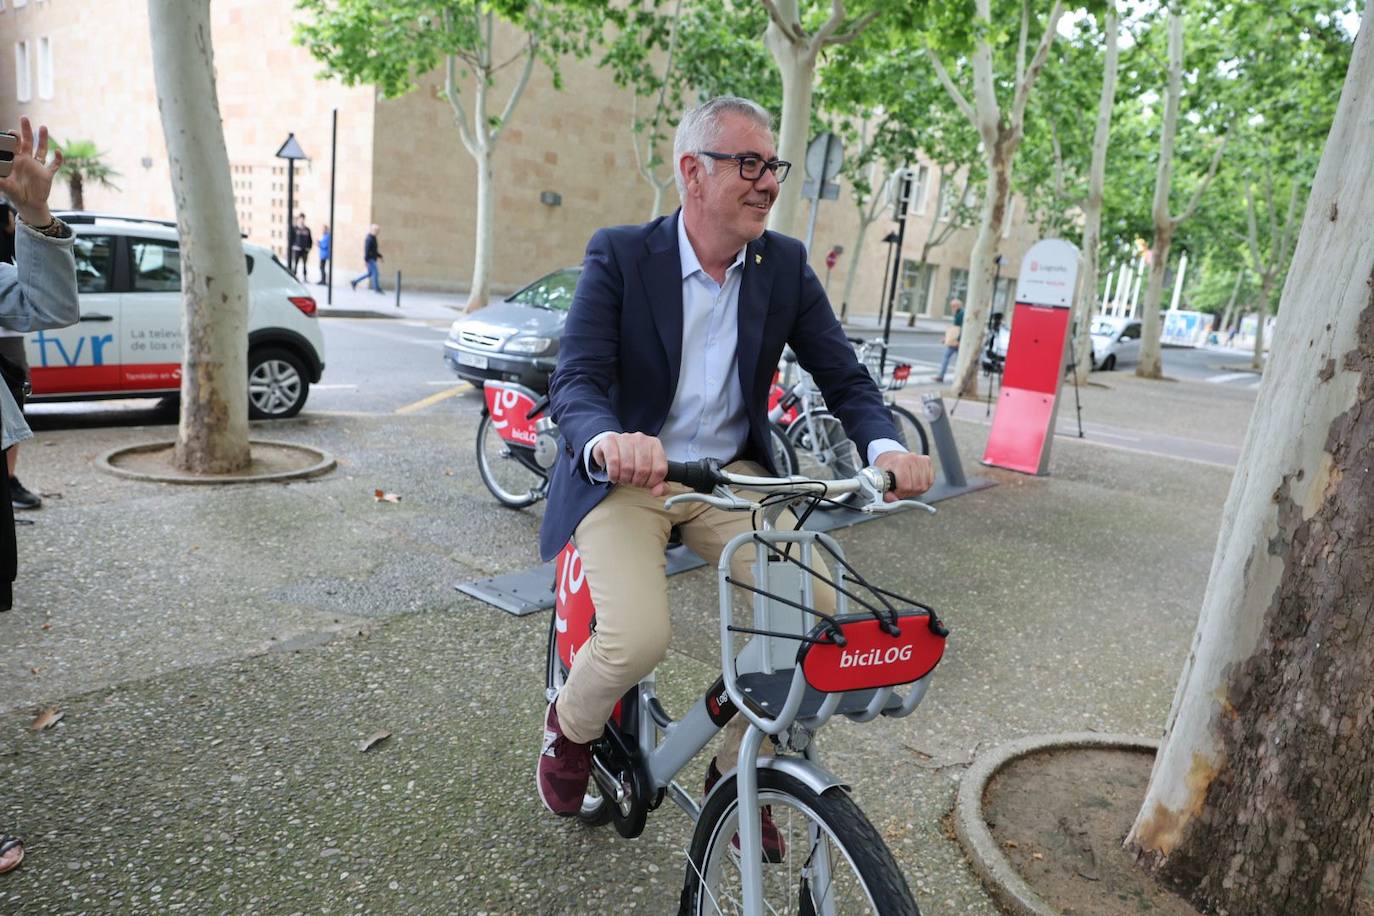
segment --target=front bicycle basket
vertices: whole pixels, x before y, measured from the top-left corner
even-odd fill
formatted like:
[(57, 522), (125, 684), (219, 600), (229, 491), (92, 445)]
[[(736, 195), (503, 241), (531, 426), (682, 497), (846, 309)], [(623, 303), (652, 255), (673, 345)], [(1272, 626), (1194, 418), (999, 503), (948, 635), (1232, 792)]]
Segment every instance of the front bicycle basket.
[(931, 672), (943, 657), (947, 632), (928, 611), (907, 609), (890, 615), (850, 614), (817, 624), (798, 653), (798, 663), (808, 684), (816, 690), (829, 693), (899, 686), (917, 681)]

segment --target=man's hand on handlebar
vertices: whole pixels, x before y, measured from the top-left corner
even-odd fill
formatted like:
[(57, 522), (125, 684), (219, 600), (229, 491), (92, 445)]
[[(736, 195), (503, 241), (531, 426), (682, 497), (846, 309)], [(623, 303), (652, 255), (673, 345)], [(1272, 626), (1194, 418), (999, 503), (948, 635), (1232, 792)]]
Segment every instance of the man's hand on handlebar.
[(667, 489), (664, 483), (668, 468), (666, 455), (659, 439), (639, 432), (611, 434), (595, 444), (592, 450), (592, 458), (605, 469), (609, 482), (649, 489), (653, 496), (662, 496)]
[(916, 497), (930, 489), (934, 482), (934, 471), (931, 459), (927, 456), (905, 452), (891, 451), (879, 455), (874, 466), (893, 474), (896, 482), (895, 489), (889, 491), (884, 494), (884, 501), (889, 503), (902, 499)]

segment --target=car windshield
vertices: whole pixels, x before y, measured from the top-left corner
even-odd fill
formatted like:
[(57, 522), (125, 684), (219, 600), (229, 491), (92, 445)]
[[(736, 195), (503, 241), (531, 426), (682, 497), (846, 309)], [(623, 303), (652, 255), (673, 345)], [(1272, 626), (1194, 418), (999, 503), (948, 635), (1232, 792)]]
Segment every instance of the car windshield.
[(1094, 335), (1112, 337), (1117, 331), (1117, 326), (1111, 322), (1107, 321), (1099, 321), (1094, 323), (1091, 332)]
[(550, 274), (538, 280), (511, 296), (507, 301), (518, 304), (556, 311), (566, 311), (570, 308), (580, 270), (574, 269), (565, 269)]

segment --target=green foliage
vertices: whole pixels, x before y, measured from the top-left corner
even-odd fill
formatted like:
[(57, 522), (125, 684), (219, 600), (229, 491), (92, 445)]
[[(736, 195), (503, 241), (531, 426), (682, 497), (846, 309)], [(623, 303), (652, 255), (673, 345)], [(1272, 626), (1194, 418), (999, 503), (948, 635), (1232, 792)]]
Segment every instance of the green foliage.
[(562, 85), (557, 61), (566, 54), (586, 56), (607, 22), (614, 22), (619, 14), (607, 3), (596, 0), (573, 0), (539, 3), (528, 0), (296, 0), (296, 8), (306, 16), (296, 24), (295, 39), (324, 65), (324, 76), (340, 78), (346, 85), (373, 84), (387, 99), (402, 96), (416, 87), (419, 78), (452, 57), (463, 64), (467, 73), (489, 81), (502, 62), (492, 60), (490, 15), (507, 22), (524, 32), (531, 50), (551, 69), (556, 87)]
[(719, 0), (647, 0), (626, 10), (621, 27), (607, 44), (600, 65), (610, 70), (616, 83), (631, 90), (644, 101), (632, 129), (646, 138), (651, 153), (646, 166), (652, 170), (663, 164), (660, 152), (668, 149), (671, 134), (685, 109), (717, 95), (737, 95), (750, 98), (774, 112), (781, 111), (782, 83), (762, 40), (768, 16), (759, 3)]
[(54, 146), (62, 152), (63, 162), (57, 174), (58, 177), (69, 181), (75, 176), (82, 182), (92, 182), (113, 190), (119, 190), (112, 180), (121, 177), (120, 173), (113, 169), (105, 160), (106, 153), (99, 150), (94, 141), (83, 139), (69, 141), (65, 144), (54, 140)]

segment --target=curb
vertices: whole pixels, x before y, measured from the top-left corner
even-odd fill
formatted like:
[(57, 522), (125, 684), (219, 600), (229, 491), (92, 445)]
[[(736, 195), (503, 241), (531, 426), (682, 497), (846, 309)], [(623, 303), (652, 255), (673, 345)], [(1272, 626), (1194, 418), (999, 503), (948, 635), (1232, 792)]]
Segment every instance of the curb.
[(988, 784), (997, 773), (1018, 758), (1041, 752), (1080, 749), (1116, 749), (1155, 752), (1160, 741), (1125, 735), (1082, 732), (1027, 737), (999, 746), (977, 760), (961, 779), (956, 801), (955, 826), (958, 839), (979, 878), (1005, 912), (1023, 916), (1063, 916), (1038, 896), (1021, 877), (1002, 853), (987, 827), (983, 812), (983, 800)]
[(317, 315), (321, 318), (357, 318), (380, 319), (391, 319), (404, 317), (400, 310), (393, 313), (388, 313), (374, 310), (346, 308), (324, 307), (317, 307)]
[(216, 485), (297, 480), (319, 476), (334, 470), (337, 460), (328, 452), (308, 446), (271, 440), (250, 439), (250, 446), (266, 446), (304, 453), (315, 458), (314, 463), (302, 469), (264, 474), (206, 475), (150, 474), (128, 470), (114, 465), (113, 461), (121, 456), (134, 453), (156, 451), (175, 446), (175, 441), (148, 442), (111, 449), (95, 459), (94, 464), (97, 469), (114, 476), (142, 481), (190, 485)]

